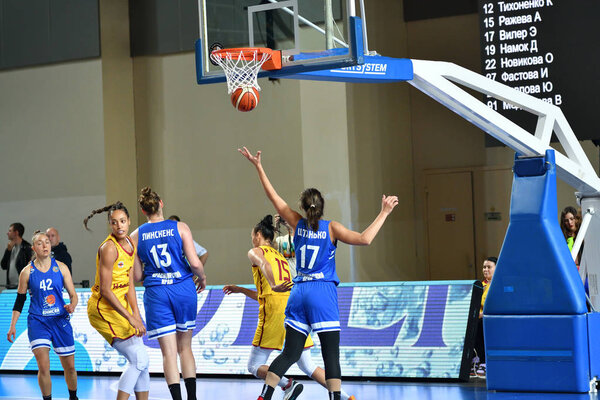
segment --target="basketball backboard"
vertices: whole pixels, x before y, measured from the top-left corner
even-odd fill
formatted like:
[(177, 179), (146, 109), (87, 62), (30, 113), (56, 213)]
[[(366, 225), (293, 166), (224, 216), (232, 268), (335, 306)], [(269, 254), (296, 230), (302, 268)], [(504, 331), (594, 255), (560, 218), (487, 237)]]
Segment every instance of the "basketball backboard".
[(212, 51), (221, 48), (264, 47), (281, 51), (281, 69), (259, 72), (259, 77), (270, 76), (274, 77), (316, 70), (346, 67), (362, 63), (363, 51), (363, 36), (362, 21), (354, 14), (354, 0), (199, 0), (200, 37), (196, 44), (197, 79), (199, 84), (221, 82), (225, 81), (223, 70), (211, 61), (209, 56)]

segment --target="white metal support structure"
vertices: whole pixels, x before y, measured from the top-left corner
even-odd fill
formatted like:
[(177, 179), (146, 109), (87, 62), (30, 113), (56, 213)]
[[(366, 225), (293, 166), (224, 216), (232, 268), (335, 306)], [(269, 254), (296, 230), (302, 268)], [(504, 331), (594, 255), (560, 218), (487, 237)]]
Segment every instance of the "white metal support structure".
[[(576, 189), (576, 194), (581, 205), (584, 221), (573, 249), (574, 259), (584, 239), (590, 244), (584, 247), (580, 268), (582, 279), (588, 276), (591, 302), (595, 309), (600, 310), (600, 291), (598, 285), (600, 274), (600, 220), (594, 211), (600, 209), (600, 181), (560, 108), (476, 73), (451, 63), (433, 61), (413, 60), (414, 78), (409, 83), (508, 146), (523, 156), (542, 156), (547, 149), (553, 149), (550, 142), (554, 132), (566, 154), (555, 151), (557, 171), (557, 175)], [(535, 132), (530, 133), (489, 107), (480, 100), (471, 95), (458, 85), (460, 85), (520, 108), (537, 116), (538, 120)]]

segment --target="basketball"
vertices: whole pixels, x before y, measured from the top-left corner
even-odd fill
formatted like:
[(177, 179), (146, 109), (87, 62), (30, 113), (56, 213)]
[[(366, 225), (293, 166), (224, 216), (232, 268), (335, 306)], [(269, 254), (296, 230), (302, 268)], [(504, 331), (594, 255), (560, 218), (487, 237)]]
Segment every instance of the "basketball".
[(257, 89), (253, 87), (239, 87), (232, 93), (231, 98), (232, 105), (239, 111), (246, 112), (251, 111), (258, 105), (259, 99), (259, 93)]

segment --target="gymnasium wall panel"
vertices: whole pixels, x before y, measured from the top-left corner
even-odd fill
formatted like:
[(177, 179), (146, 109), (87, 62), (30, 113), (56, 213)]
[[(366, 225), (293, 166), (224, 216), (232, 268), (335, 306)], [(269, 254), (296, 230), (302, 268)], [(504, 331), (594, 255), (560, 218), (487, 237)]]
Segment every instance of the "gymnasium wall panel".
[(404, 21), (412, 21), (461, 15), (475, 13), (477, 12), (477, 0), (454, 0), (450, 1), (446, 0), (431, 0), (427, 1), (419, 0), (404, 0)]
[[(87, 232), (81, 222), (91, 211), (106, 204), (104, 144), (104, 128), (102, 116), (101, 60), (96, 59), (28, 68), (23, 68), (0, 72), (0, 136), (2, 140), (0, 147), (0, 160), (3, 172), (0, 176), (0, 185), (3, 189), (0, 199), (0, 227), (5, 233), (11, 223), (20, 222), (25, 225), (25, 239), (30, 241), (33, 231), (54, 226), (59, 232), (73, 259), (73, 276), (76, 281), (93, 279), (95, 272), (95, 256), (99, 243), (106, 237), (107, 223), (105, 215), (93, 219), (90, 224), (91, 232)], [(6, 275), (1, 271), (0, 284), (4, 284)], [(6, 236), (3, 237), (2, 252), (6, 246)]]
[(172, 1), (154, 0), (129, 0), (129, 6), (131, 49), (131, 56), (138, 56), (166, 54), (193, 50), (195, 42), (198, 38), (198, 0), (176, 0)]
[(74, 60), (100, 57), (98, 6), (98, 0), (0, 0), (0, 70), (35, 65), (39, 65)]
[[(340, 356), (343, 375), (347, 377), (451, 379), (468, 379), (472, 344), (481, 295), (481, 287), (472, 281), (437, 281), (433, 282), (392, 282), (364, 284), (341, 284), (338, 291), (341, 327)], [(240, 294), (225, 296), (221, 287), (212, 286), (198, 296), (198, 311), (192, 344), (199, 374), (248, 375), (246, 367), (258, 316), (258, 303)], [(89, 289), (78, 289), (79, 303), (71, 319), (76, 343), (75, 365), (78, 371), (113, 372), (122, 371), (127, 362), (89, 325), (86, 308), (91, 293)], [(0, 341), (0, 370), (36, 370), (35, 360), (29, 348), (26, 324), (29, 299), (17, 324), (16, 342), (12, 345), (6, 341)], [(17, 293), (13, 290), (0, 293), (0, 325), (9, 327), (12, 307)], [(157, 341), (143, 338), (150, 356), (150, 372), (162, 372), (162, 360)], [(316, 364), (322, 366), (319, 336), (313, 335), (315, 345), (310, 351)], [(55, 354), (51, 352), (51, 370), (61, 371), (60, 362)], [(143, 289), (138, 289), (137, 298), (143, 315)], [(300, 370), (294, 365), (289, 374), (301, 375)], [(274, 351), (271, 360), (278, 354)]]

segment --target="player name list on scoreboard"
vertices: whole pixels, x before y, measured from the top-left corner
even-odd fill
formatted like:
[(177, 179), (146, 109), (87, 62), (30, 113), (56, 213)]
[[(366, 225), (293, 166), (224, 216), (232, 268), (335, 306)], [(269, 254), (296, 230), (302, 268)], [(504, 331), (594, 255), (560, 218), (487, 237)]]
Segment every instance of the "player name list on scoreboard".
[[(597, 77), (600, 70), (600, 25), (595, 21), (600, 12), (600, 0), (533, 0), (503, 1), (479, 0), (481, 42), (482, 73), (487, 77), (560, 107), (577, 136), (580, 140), (600, 137), (598, 129), (600, 110), (600, 96), (595, 95), (600, 89), (600, 82)], [(531, 132), (535, 130), (536, 117), (500, 100), (486, 97), (486, 104)]]

